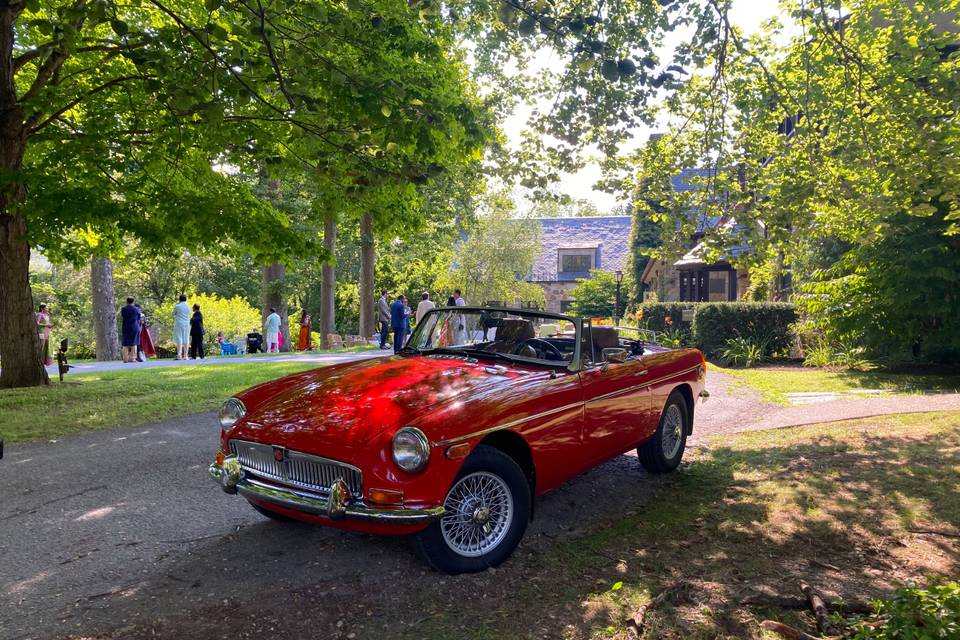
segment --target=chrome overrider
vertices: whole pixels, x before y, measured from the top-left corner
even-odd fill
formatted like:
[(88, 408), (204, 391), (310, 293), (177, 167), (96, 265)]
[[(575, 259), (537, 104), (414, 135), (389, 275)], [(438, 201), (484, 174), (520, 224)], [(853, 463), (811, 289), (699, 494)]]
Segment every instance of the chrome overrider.
[(224, 458), (222, 465), (215, 462), (209, 466), (208, 473), (227, 494), (235, 494), (309, 514), (328, 517), (333, 520), (354, 519), (402, 525), (428, 523), (442, 516), (445, 511), (443, 507), (424, 509), (411, 509), (371, 507), (352, 497), (344, 479), (337, 479), (332, 485), (328, 497), (287, 487), (279, 486), (261, 481), (246, 474), (236, 456), (230, 455)]

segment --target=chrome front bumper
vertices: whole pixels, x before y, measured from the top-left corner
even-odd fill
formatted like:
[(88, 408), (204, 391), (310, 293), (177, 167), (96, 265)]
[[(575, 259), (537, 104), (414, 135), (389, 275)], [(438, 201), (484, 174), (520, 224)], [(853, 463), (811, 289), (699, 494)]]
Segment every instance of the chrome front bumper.
[(414, 509), (371, 507), (351, 496), (346, 483), (341, 479), (334, 482), (328, 496), (324, 496), (262, 481), (247, 475), (235, 456), (227, 456), (221, 465), (215, 462), (208, 467), (208, 473), (226, 493), (234, 494), (312, 515), (328, 517), (333, 520), (351, 519), (402, 525), (421, 524), (428, 523), (444, 515), (444, 508)]

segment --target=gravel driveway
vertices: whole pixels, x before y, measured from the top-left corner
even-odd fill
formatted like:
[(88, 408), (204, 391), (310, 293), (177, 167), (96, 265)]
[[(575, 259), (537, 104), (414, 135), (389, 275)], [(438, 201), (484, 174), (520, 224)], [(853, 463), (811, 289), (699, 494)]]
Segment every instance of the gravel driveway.
[[(214, 637), (273, 636), (284, 629), (284, 620), (299, 619), (305, 597), (313, 608), (312, 637), (368, 637), (397, 624), (415, 624), (423, 612), (391, 610), (386, 583), (432, 593), (451, 581), (472, 593), (497, 586), (492, 574), (447, 578), (424, 570), (405, 540), (354, 535), (308, 525), (275, 523), (256, 514), (242, 499), (225, 495), (206, 477), (206, 467), (217, 445), (218, 431), (214, 414), (201, 414), (134, 428), (80, 435), (53, 442), (10, 446), (0, 465), (0, 638), (7, 640), (101, 633), (110, 638), (175, 637)], [(616, 518), (621, 511), (641, 508), (665, 478), (647, 476), (631, 456), (620, 456), (537, 501), (537, 514), (519, 553), (535, 558), (559, 538)], [(732, 388), (726, 375), (711, 374), (711, 399), (698, 408), (694, 445), (703, 446), (708, 435), (782, 425), (790, 420), (825, 421), (837, 416), (838, 407), (801, 407), (799, 412), (765, 403), (751, 393)], [(926, 405), (909, 397), (858, 401), (866, 412), (885, 409)], [(243, 615), (242, 633), (216, 633), (218, 625), (234, 623)], [(960, 408), (960, 397), (937, 396), (944, 408)]]

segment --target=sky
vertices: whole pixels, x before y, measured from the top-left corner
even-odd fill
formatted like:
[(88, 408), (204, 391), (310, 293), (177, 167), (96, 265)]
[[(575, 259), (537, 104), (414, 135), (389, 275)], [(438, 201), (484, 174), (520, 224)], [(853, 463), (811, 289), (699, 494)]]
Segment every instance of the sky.
[[(577, 173), (568, 175), (556, 186), (557, 190), (577, 199), (585, 199), (591, 202), (602, 212), (608, 212), (621, 203), (615, 195), (593, 189), (592, 185), (600, 179), (601, 173), (599, 166), (596, 162), (591, 162)], [(788, 18), (781, 14), (777, 0), (733, 0), (730, 17), (732, 22), (739, 27), (748, 35), (758, 32), (763, 22), (774, 16), (779, 16), (784, 25), (790, 22)], [(518, 110), (513, 117), (504, 122), (503, 129), (510, 145), (519, 144), (526, 120), (533, 107), (528, 106)], [(634, 130), (634, 145), (639, 144), (646, 140), (650, 134), (666, 127), (665, 122), (663, 127), (639, 127)], [(779, 36), (786, 39), (793, 35), (790, 29), (785, 29)], [(667, 46), (672, 49), (673, 44), (668, 41)]]

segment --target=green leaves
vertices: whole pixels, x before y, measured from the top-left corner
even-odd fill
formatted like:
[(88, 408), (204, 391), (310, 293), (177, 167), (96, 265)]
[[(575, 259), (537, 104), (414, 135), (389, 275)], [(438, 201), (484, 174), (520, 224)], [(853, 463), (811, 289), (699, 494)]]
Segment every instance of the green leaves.
[(127, 34), (129, 30), (129, 26), (125, 21), (118, 19), (114, 19), (110, 21), (110, 26), (114, 33), (121, 37)]

